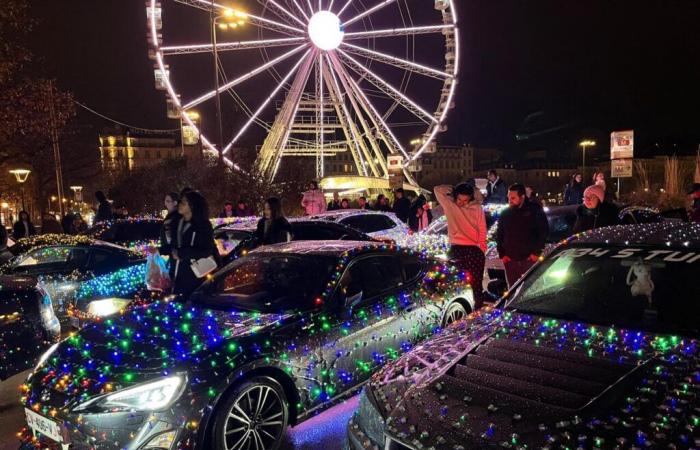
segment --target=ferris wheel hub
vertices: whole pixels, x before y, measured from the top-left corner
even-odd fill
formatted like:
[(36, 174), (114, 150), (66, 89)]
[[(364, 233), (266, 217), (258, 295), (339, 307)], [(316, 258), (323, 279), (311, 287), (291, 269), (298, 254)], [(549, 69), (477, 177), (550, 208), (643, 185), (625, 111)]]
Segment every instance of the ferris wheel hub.
[(309, 21), (308, 28), (309, 37), (315, 46), (321, 50), (328, 51), (338, 48), (342, 41), (345, 33), (342, 31), (340, 21), (337, 15), (329, 11), (319, 11), (312, 16)]

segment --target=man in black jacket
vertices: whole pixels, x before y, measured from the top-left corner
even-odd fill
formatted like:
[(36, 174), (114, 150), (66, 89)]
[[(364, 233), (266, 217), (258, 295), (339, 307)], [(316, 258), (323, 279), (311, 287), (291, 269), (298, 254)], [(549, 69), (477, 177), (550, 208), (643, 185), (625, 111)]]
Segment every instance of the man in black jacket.
[(409, 214), (411, 207), (411, 203), (409, 199), (404, 196), (404, 192), (402, 188), (398, 188), (395, 192), (395, 198), (393, 206), (393, 211), (398, 218), (405, 223), (407, 223), (409, 219)]
[(489, 170), (487, 176), (488, 182), (486, 187), (487, 193), (485, 203), (503, 204), (507, 202), (507, 191), (505, 182), (500, 178), (495, 170)]
[(542, 208), (527, 201), (525, 193), (525, 187), (521, 184), (513, 184), (507, 192), (509, 207), (501, 213), (496, 234), (497, 249), (500, 257), (504, 263), (508, 285), (511, 286), (537, 261), (543, 250), (549, 229), (546, 216)]

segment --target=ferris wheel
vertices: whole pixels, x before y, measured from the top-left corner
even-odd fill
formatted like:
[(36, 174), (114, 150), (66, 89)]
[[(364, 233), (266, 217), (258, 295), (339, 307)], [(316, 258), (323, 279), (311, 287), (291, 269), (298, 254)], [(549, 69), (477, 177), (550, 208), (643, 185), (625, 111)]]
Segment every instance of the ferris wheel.
[[(325, 162), (344, 154), (354, 176), (388, 178), (388, 156), (395, 155), (410, 184), (423, 153), (433, 151), (437, 134), (446, 129), (446, 118), (453, 104), (459, 64), (458, 31), (454, 0), (240, 0), (235, 4), (224, 4), (211, 0), (146, 0), (150, 56), (154, 60), (156, 87), (167, 92), (170, 112), (200, 136), (203, 145), (212, 152), (221, 152), (229, 165), (235, 165), (237, 146), (256, 142), (258, 150), (253, 169), (258, 176), (273, 180), (284, 157), (314, 157), (317, 177), (325, 177)], [(193, 111), (216, 108), (220, 127), (202, 127)]]

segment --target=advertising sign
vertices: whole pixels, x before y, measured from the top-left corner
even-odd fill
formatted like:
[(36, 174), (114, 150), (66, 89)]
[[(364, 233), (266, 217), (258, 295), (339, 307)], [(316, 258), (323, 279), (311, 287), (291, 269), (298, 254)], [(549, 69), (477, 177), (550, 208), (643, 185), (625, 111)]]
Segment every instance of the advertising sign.
[(403, 186), (404, 179), (403, 174), (403, 156), (399, 155), (389, 155), (387, 158), (387, 166), (389, 173), (389, 180), (390, 188), (393, 190), (397, 189)]
[(633, 171), (633, 159), (616, 159), (611, 161), (611, 178), (628, 178), (632, 177)]
[(610, 150), (611, 160), (634, 158), (633, 148), (634, 144), (634, 134), (633, 130), (626, 130), (624, 131), (611, 132), (611, 143)]

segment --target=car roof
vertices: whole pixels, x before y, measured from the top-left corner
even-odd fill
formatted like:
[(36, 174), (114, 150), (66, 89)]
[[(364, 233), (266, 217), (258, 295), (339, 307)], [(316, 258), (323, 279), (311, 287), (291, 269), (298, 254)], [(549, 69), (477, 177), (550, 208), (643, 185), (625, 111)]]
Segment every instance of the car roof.
[[(335, 227), (343, 228), (354, 231), (358, 231), (343, 224), (328, 220), (310, 220), (306, 217), (301, 218), (288, 218), (288, 220), (292, 226), (299, 225), (306, 225), (310, 226), (325, 225)], [(255, 231), (258, 223), (237, 223), (233, 224), (223, 224), (216, 227), (216, 231), (222, 230), (241, 231)]]
[(325, 241), (293, 241), (285, 243), (263, 246), (252, 251), (248, 254), (278, 254), (283, 253), (304, 254), (340, 257), (343, 253), (355, 250), (380, 248), (384, 244), (367, 241), (349, 241), (327, 240)]
[(661, 222), (648, 224), (630, 225), (621, 225), (596, 229), (572, 237), (572, 244), (598, 244), (628, 246), (635, 245), (696, 248), (700, 250), (700, 224), (677, 222)]
[(357, 215), (375, 214), (380, 215), (385, 215), (394, 217), (396, 215), (391, 212), (368, 210), (364, 209), (346, 209), (344, 210), (340, 210), (328, 211), (310, 216), (306, 217), (306, 219), (314, 219), (333, 218), (337, 220), (337, 218), (343, 218), (348, 216)]

